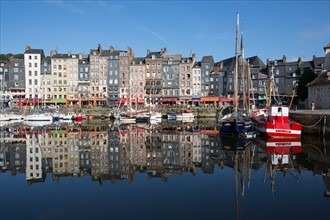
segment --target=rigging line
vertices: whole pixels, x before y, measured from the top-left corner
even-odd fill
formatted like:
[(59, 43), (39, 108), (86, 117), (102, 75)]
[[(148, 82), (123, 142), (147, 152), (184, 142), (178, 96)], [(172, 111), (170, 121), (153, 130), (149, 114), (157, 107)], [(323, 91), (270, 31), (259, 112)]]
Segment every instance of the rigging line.
[[(323, 115), (315, 124), (311, 125), (304, 125), (300, 123), (298, 124), (300, 124), (304, 127), (309, 128), (316, 126), (325, 116)], [(297, 122), (290, 118), (290, 120), (291, 120), (296, 123), (299, 123)]]

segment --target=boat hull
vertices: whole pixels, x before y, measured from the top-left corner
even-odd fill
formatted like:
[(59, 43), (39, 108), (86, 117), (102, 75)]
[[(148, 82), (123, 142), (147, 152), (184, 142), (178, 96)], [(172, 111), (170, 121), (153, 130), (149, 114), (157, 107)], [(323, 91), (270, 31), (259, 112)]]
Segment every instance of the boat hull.
[(286, 138), (299, 138), (301, 135), (302, 125), (293, 121), (289, 119), (289, 112), (288, 107), (284, 106), (272, 106), (267, 109), (261, 109), (253, 113), (253, 119), (255, 122), (255, 128), (261, 135), (269, 137)]

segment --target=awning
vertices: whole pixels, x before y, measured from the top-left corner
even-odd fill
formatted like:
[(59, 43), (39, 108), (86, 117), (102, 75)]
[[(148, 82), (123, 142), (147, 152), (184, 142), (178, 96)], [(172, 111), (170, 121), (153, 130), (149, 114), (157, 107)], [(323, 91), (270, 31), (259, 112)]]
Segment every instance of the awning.
[(122, 98), (121, 100), (117, 100), (116, 99), (115, 104), (125, 104), (127, 100), (126, 98)]
[(219, 97), (201, 97), (201, 101), (206, 102), (215, 102), (219, 101)]
[(233, 98), (219, 98), (219, 102), (233, 102)]
[[(145, 102), (144, 99), (138, 99), (138, 103), (144, 103)], [(136, 103), (137, 101), (137, 99), (132, 99), (131, 101), (132, 103)]]
[(178, 98), (161, 98), (160, 102), (177, 102), (178, 100)]
[(65, 104), (66, 103), (66, 99), (52, 99), (51, 98), (50, 103), (61, 104)]
[(35, 99), (26, 99), (21, 102), (24, 104), (32, 104), (35, 103), (33, 104), (42, 103), (42, 101), (40, 98), (39, 100)]

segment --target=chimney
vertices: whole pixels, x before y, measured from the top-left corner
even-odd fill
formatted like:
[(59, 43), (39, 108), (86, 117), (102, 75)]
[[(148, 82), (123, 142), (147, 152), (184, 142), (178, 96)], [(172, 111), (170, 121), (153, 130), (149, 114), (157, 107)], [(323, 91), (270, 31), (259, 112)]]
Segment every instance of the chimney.
[(25, 51), (27, 51), (31, 49), (32, 48), (28, 45), (25, 46)]
[(150, 54), (150, 50), (148, 48), (147, 53), (147, 55)]
[(79, 60), (82, 60), (83, 56), (83, 54), (81, 53), (79, 53)]
[(130, 64), (131, 62), (134, 58), (134, 53), (132, 48), (130, 47), (128, 47), (127, 52), (128, 50), (129, 62)]
[(110, 53), (113, 53), (114, 52), (114, 48), (111, 44), (110, 49)]
[(282, 57), (283, 60), (283, 63), (286, 63), (286, 55), (283, 55), (283, 59)]
[(195, 53), (193, 53), (191, 57), (192, 57), (192, 63), (194, 64), (195, 63), (196, 57)]
[(102, 45), (98, 44), (98, 53), (100, 54), (102, 50), (101, 46)]
[(57, 55), (57, 51), (55, 50), (51, 50), (50, 55), (51, 56)]

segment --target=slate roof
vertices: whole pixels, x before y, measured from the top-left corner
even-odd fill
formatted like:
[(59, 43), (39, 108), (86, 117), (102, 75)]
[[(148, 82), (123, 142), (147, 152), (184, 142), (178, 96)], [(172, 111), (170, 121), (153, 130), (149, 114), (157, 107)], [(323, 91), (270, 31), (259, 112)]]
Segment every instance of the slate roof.
[(172, 57), (173, 59), (173, 61), (181, 61), (182, 57), (182, 55), (180, 54), (167, 54), (163, 56), (163, 59), (167, 61), (168, 59)]
[[(143, 57), (137, 57), (132, 60), (131, 65), (141, 65), (145, 64), (145, 58)], [(135, 64), (132, 63), (135, 62)], [(142, 62), (142, 64), (139, 63)]]
[(330, 85), (330, 80), (328, 78), (327, 74), (330, 74), (329, 72), (327, 73), (328, 72), (324, 72), (321, 74), (311, 82), (307, 84), (309, 85), (306, 86), (310, 87), (313, 86), (326, 85)]
[(193, 68), (200, 68), (201, 66), (201, 62), (200, 61), (196, 61), (193, 66)]
[(155, 59), (161, 59), (162, 57), (162, 56), (161, 52), (157, 51), (159, 52), (149, 52), (146, 56), (145, 58), (147, 59), (151, 59), (153, 54), (155, 57)]
[(249, 63), (251, 67), (265, 67), (265, 65), (263, 61), (257, 56), (253, 56), (253, 57), (246, 58), (246, 59)]
[(209, 62), (213, 62), (214, 58), (213, 60), (213, 56), (203, 56), (202, 60), (201, 61), (202, 63)]
[(74, 58), (79, 58), (79, 54), (56, 54), (54, 55), (50, 58), (63, 59), (73, 58), (74, 55), (76, 57)]
[(44, 54), (44, 53), (43, 49), (28, 49), (30, 50), (26, 50), (25, 53), (26, 54)]

